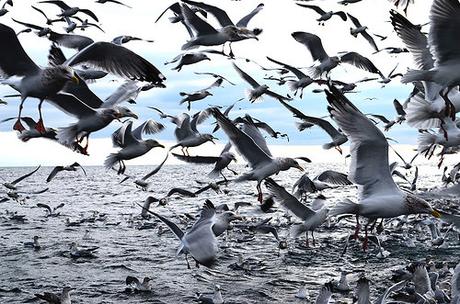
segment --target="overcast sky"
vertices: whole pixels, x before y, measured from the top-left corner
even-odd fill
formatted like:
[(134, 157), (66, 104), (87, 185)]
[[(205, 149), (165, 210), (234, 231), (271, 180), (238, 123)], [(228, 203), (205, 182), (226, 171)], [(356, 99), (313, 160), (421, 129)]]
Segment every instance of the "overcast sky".
[[(210, 105), (229, 105), (244, 96), (249, 85), (241, 80), (231, 66), (231, 61), (223, 57), (211, 55), (212, 60), (185, 67), (179, 72), (171, 70), (174, 65), (163, 65), (180, 53), (181, 46), (188, 40), (188, 35), (183, 25), (170, 23), (167, 18), (173, 15), (169, 12), (157, 23), (153, 23), (158, 15), (174, 1), (163, 0), (148, 1), (134, 0), (124, 0), (132, 9), (114, 4), (97, 4), (92, 1), (65, 1), (70, 5), (92, 9), (98, 16), (105, 34), (96, 29), (75, 32), (99, 40), (109, 41), (117, 35), (131, 35), (155, 40), (155, 43), (131, 42), (125, 45), (154, 64), (167, 77), (166, 88), (151, 90), (140, 95), (136, 105), (129, 107), (140, 116), (138, 123), (150, 118), (160, 118), (146, 106), (155, 106), (170, 114), (178, 114), (186, 111), (185, 105), (179, 105), (179, 92), (192, 92), (208, 86), (213, 82), (213, 78), (196, 75), (192, 72), (214, 72), (224, 75), (236, 84), (213, 89), (213, 96), (193, 104), (191, 114)], [(404, 72), (413, 64), (409, 54), (391, 55), (383, 51), (376, 54), (367, 42), (361, 37), (355, 38), (350, 35), (351, 20), (346, 22), (335, 16), (322, 27), (315, 19), (319, 16), (313, 11), (296, 6), (294, 1), (269, 0), (264, 2), (265, 7), (249, 24), (249, 28), (263, 28), (259, 41), (251, 40), (234, 43), (233, 49), (237, 57), (249, 58), (265, 66), (275, 66), (266, 61), (268, 56), (295, 66), (307, 67), (314, 63), (306, 48), (291, 37), (293, 31), (311, 32), (321, 37), (325, 49), (330, 56), (342, 51), (356, 51), (370, 58), (383, 73), (387, 74), (399, 63), (397, 71)], [(82, 156), (46, 140), (23, 143), (17, 139), (10, 123), (0, 124), (0, 166), (47, 164), (63, 164), (77, 160), (85, 164), (102, 164), (103, 160), (113, 149), (108, 137), (121, 124), (113, 122), (108, 128), (91, 135), (89, 151), (90, 157)], [(246, 100), (240, 102), (233, 116), (248, 113), (257, 118), (271, 123), (274, 129), (288, 134), (290, 139), (267, 139), (271, 145), (291, 145), (289, 149), (275, 148), (280, 154), (318, 150), (307, 146), (323, 145), (329, 137), (317, 127), (301, 133), (296, 130), (294, 118), (276, 101), (267, 97), (262, 101), (251, 104)], [(389, 10), (394, 7), (386, 0), (367, 0), (344, 7), (334, 1), (326, 0), (309, 2), (320, 5), (324, 10), (343, 10), (357, 17), (363, 25), (368, 25), (370, 33), (388, 36), (385, 42), (375, 38), (379, 48), (391, 46), (398, 47), (403, 46), (389, 23)], [(392, 104), (394, 98), (404, 101), (410, 89), (396, 79), (383, 88), (377, 82), (370, 82), (360, 85), (354, 94), (347, 95), (363, 112), (384, 114), (389, 118), (396, 116)], [(0, 18), (1, 22), (19, 31), (24, 27), (12, 22), (11, 18), (44, 26), (44, 18), (30, 7), (36, 1), (22, 0), (15, 2), (9, 13)], [(303, 99), (297, 98), (290, 103), (308, 115), (327, 116), (325, 95), (311, 93), (312, 86), (305, 90)], [(27, 53), (40, 65), (46, 65), (50, 42), (31, 33), (19, 35), (20, 40)], [(252, 0), (226, 1), (206, 1), (227, 11), (231, 19), (235, 22), (255, 8), (261, 2)], [(254, 64), (237, 59), (237, 64), (259, 82), (268, 84), (273, 90), (282, 94), (290, 93), (286, 87), (263, 79), (266, 73)], [(333, 71), (331, 78), (348, 82), (374, 76), (348, 65), (343, 65)], [(44, 105), (45, 126), (62, 127), (75, 121), (50, 105)], [(387, 135), (402, 144), (415, 144), (417, 131), (404, 125), (394, 127)], [(100, 98), (106, 98), (122, 81), (110, 76), (89, 85)], [(408, 17), (415, 23), (426, 23), (431, 1), (417, 1), (415, 6), (410, 7)], [(167, 121), (163, 121), (167, 129), (154, 137), (167, 145), (174, 144), (173, 125)], [(0, 107), (0, 119), (17, 115), (18, 99), (8, 99), (9, 105)], [(163, 151), (153, 150), (149, 155), (131, 163), (155, 163), (163, 157)], [(31, 98), (26, 101), (24, 115), (38, 118), (37, 101)], [(189, 150), (198, 153), (216, 154), (222, 145), (209, 145), (201, 149)], [(58, 8), (50, 4), (36, 4), (51, 17), (59, 12)], [(0, 96), (15, 93), (12, 89), (2, 86), (0, 90)], [(205, 133), (212, 128), (210, 120), (199, 128)], [(63, 23), (55, 23), (53, 30), (63, 33)], [(224, 133), (217, 133), (221, 144), (225, 144), (226, 140)], [(331, 153), (320, 154), (330, 160), (338, 155)], [(217, 21), (208, 15), (208, 22), (217, 27)], [(72, 51), (65, 50), (67, 55), (71, 55)], [(365, 98), (377, 98), (372, 101)]]

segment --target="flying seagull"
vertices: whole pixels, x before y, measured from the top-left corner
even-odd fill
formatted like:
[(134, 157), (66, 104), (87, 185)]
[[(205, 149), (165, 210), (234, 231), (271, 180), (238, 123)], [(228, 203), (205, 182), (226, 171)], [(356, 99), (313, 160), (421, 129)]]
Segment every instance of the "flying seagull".
[(67, 5), (64, 1), (56, 0), (48, 0), (44, 1), (40, 1), (39, 3), (45, 3), (57, 5), (60, 8), (62, 12), (57, 16), (62, 17), (69, 17), (74, 15), (79, 12), (86, 14), (97, 22), (100, 20), (97, 17), (92, 11), (88, 9), (84, 9), (77, 7), (71, 7)]
[(79, 163), (75, 162), (73, 164), (66, 166), (57, 166), (53, 168), (46, 180), (46, 182), (50, 182), (59, 172), (64, 171), (71, 171), (69, 172), (76, 171), (79, 167), (83, 172), (86, 177), (86, 172), (82, 166)]
[(359, 223), (358, 216), (360, 215), (369, 219), (365, 227), (366, 238), (363, 247), (367, 249), (367, 233), (368, 225), (380, 218), (391, 218), (407, 214), (418, 214), (423, 213), (430, 214), (436, 217), (440, 217), (440, 213), (432, 208), (429, 203), (413, 194), (402, 191), (396, 184), (392, 178), (389, 167), (388, 154), (388, 144), (387, 140), (381, 131), (362, 113), (334, 86), (329, 86), (330, 91), (326, 91), (327, 99), (329, 103), (328, 109), (332, 117), (351, 141), (351, 164), (348, 179), (359, 186), (359, 193), (360, 200), (357, 204), (347, 199), (336, 204), (331, 211), (331, 215), (348, 214), (356, 214), (357, 222), (356, 236), (359, 231)]
[[(258, 200), (262, 204), (263, 198), (260, 185), (263, 180), (268, 177), (281, 171), (285, 171), (291, 168), (296, 168), (302, 171), (304, 170), (294, 158), (276, 158), (272, 157), (264, 139), (260, 134), (255, 126), (248, 124), (246, 132), (238, 128), (216, 108), (212, 108), (212, 113), (219, 125), (229, 138), (230, 141), (237, 150), (248, 162), (252, 170), (239, 177), (235, 181), (239, 182), (249, 180), (253, 180), (257, 181)], [(248, 134), (249, 131), (254, 134), (258, 134), (258, 136), (254, 136), (251, 138)]]
[(348, 16), (352, 22), (355, 26), (355, 28), (350, 28), (350, 34), (354, 37), (356, 38), (358, 34), (361, 34), (368, 42), (374, 49), (377, 52), (379, 52), (379, 49), (376, 44), (374, 40), (368, 32), (366, 30), (369, 28), (366, 26), (362, 26), (358, 19), (350, 14), (348, 12), (347, 14)]
[(320, 38), (316, 35), (305, 32), (295, 32), (291, 35), (296, 41), (306, 46), (312, 55), (312, 59), (321, 63), (311, 69), (312, 76), (316, 79), (325, 73), (328, 75), (330, 71), (341, 63), (347, 63), (353, 65), (358, 68), (375, 74), (380, 74), (379, 69), (367, 58), (356, 52), (348, 52), (340, 56), (329, 56), (324, 49)]
[(324, 25), (327, 20), (331, 19), (332, 16), (336, 15), (340, 17), (343, 21), (347, 21), (347, 15), (345, 12), (341, 11), (334, 12), (332, 11), (327, 12), (322, 9), (318, 6), (305, 4), (300, 3), (296, 3), (298, 6), (314, 10), (314, 11), (320, 15), (320, 18), (317, 19), (320, 25)]

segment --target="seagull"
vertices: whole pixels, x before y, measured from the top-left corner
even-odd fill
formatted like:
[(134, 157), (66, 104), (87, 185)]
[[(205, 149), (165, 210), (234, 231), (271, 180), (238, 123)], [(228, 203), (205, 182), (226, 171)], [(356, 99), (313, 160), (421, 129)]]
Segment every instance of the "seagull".
[(126, 35), (122, 35), (114, 38), (113, 38), (111, 42), (117, 45), (120, 45), (125, 44), (131, 41), (143, 41), (151, 43), (155, 41), (151, 40), (149, 40), (141, 39), (142, 38)]
[(326, 93), (329, 104), (329, 111), (332, 117), (351, 141), (351, 161), (348, 179), (358, 185), (360, 201), (356, 203), (347, 199), (335, 205), (331, 211), (331, 215), (350, 214), (355, 214), (357, 219), (357, 227), (355, 235), (359, 233), (359, 215), (370, 219), (365, 228), (366, 237), (363, 247), (367, 249), (367, 229), (369, 224), (380, 218), (393, 218), (402, 215), (426, 213), (439, 218), (441, 214), (432, 208), (429, 203), (413, 194), (402, 191), (393, 180), (389, 169), (388, 154), (388, 143), (382, 132), (363, 114), (336, 88), (330, 85)]
[(34, 10), (38, 12), (45, 17), (46, 21), (46, 22), (47, 25), (51, 25), (56, 22), (60, 21), (60, 19), (51, 19), (40, 9), (34, 6), (31, 6)]
[[(18, 137), (21, 141), (26, 142), (34, 138), (44, 138), (56, 141), (57, 130), (53, 128), (47, 127), (45, 127), (45, 131), (43, 133), (38, 131), (36, 128), (37, 123), (34, 119), (30, 117), (26, 117), (22, 116), (21, 120), (27, 125), (28, 129), (24, 129), (22, 132), (18, 133)], [(11, 118), (7, 118), (1, 121), (0, 122), (1, 123), (12, 120), (17, 120), (16, 116)]]
[(49, 292), (46, 292), (42, 294), (34, 294), (36, 297), (49, 303), (54, 304), (71, 304), (71, 302), (70, 293), (76, 289), (71, 287), (68, 286), (64, 287), (61, 294), (57, 294)]
[(177, 251), (177, 254), (185, 254), (189, 270), (190, 266), (187, 259), (187, 255), (190, 254), (198, 264), (210, 267), (214, 264), (217, 257), (218, 248), (217, 244), (217, 240), (212, 228), (214, 224), (216, 214), (215, 209), (211, 202), (207, 200), (202, 208), (199, 219), (195, 222), (191, 228), (184, 233), (177, 225), (160, 215), (152, 211), (148, 211), (149, 213), (154, 215), (169, 227), (176, 236), (180, 240), (181, 244)]
[(299, 97), (302, 98), (303, 96), (303, 91), (306, 87), (315, 82), (318, 82), (307, 75), (303, 73), (303, 72), (296, 68), (268, 57), (267, 58), (268, 60), (280, 65), (285, 69), (291, 71), (297, 78), (297, 80), (287, 80), (287, 82), (291, 90), (294, 91), (294, 97), (300, 90), (300, 94)]
[(292, 113), (294, 117), (301, 119), (303, 121), (298, 125), (301, 132), (304, 128), (304, 123), (309, 124), (317, 125), (322, 129), (331, 137), (332, 141), (323, 145), (323, 149), (327, 149), (334, 148), (342, 155), (342, 150), (340, 146), (348, 141), (347, 137), (336, 129), (331, 123), (323, 119), (315, 117), (305, 115), (297, 109), (283, 101), (280, 100), (280, 103), (285, 107)]
[(201, 9), (209, 13), (214, 16), (222, 27), (221, 32), (225, 32), (230, 29), (229, 41), (230, 43), (230, 52), (229, 56), (234, 57), (231, 47), (231, 42), (239, 41), (250, 38), (255, 38), (262, 33), (262, 29), (258, 28), (254, 28), (253, 30), (249, 30), (247, 26), (251, 19), (261, 11), (264, 7), (263, 3), (259, 4), (252, 12), (245, 16), (236, 23), (237, 24), (233, 23), (225, 11), (215, 6), (210, 5), (202, 2), (198, 2), (189, 0), (183, 0), (182, 2), (186, 3), (193, 6), (193, 7)]
[(350, 14), (348, 12), (347, 14), (348, 16), (356, 28), (350, 28), (350, 34), (354, 37), (356, 38), (358, 34), (361, 34), (375, 50), (376, 52), (380, 52), (374, 40), (366, 30), (369, 28), (366, 26), (362, 26), (358, 19)]
[(324, 284), (322, 288), (321, 288), (317, 298), (315, 302), (315, 304), (328, 304), (332, 295), (332, 283), (328, 282), (329, 283)]
[(358, 68), (375, 74), (380, 74), (379, 69), (367, 58), (356, 52), (348, 52), (340, 56), (336, 56), (330, 57), (324, 49), (320, 38), (316, 35), (305, 32), (293, 32), (291, 35), (296, 41), (306, 46), (312, 55), (313, 60), (318, 60), (320, 64), (311, 68), (311, 74), (315, 79), (326, 73), (327, 76), (330, 71), (341, 63), (347, 63), (353, 65)]
[(130, 286), (131, 287), (136, 291), (146, 292), (150, 292), (152, 291), (152, 287), (150, 283), (153, 280), (149, 277), (144, 277), (143, 281), (141, 283), (138, 278), (131, 276), (127, 276), (126, 279), (126, 285)]
[(206, 60), (212, 61), (211, 60), (205, 53), (201, 52), (191, 52), (189, 53), (181, 54), (177, 56), (172, 60), (170, 62), (166, 62), (165, 64), (169, 64), (171, 63), (178, 62), (177, 66), (172, 69), (172, 70), (181, 71), (181, 70), (184, 65), (189, 65), (197, 63)]
[(286, 97), (278, 94), (270, 90), (269, 89), (268, 85), (265, 84), (261, 85), (245, 72), (239, 68), (236, 64), (232, 63), (232, 64), (234, 68), (238, 73), (241, 77), (244, 80), (249, 83), (252, 87), (253, 88), (248, 91), (248, 100), (252, 103), (262, 97), (262, 95), (267, 94), (267, 95), (279, 100), (290, 100), (293, 98)]
[(94, 258), (97, 256), (93, 253), (100, 247), (96, 247), (85, 249), (79, 249), (76, 243), (74, 242), (72, 242), (70, 246), (70, 257), (77, 259), (78, 258)]
[[(189, 34), (193, 39), (194, 35), (194, 34), (192, 30), (186, 23), (183, 15), (182, 12), (181, 6), (179, 2), (176, 2), (166, 8), (159, 16), (156, 20), (155, 23), (157, 23), (162, 16), (169, 10), (170, 10), (174, 13), (174, 17), (170, 17), (169, 20), (172, 23), (176, 23), (181, 22), (187, 30)], [(206, 18), (207, 16), (207, 12), (203, 10), (192, 7), (191, 10), (195, 12), (197, 12), (201, 14)]]
[(446, 103), (446, 116), (451, 116), (455, 114), (455, 109), (452, 109), (452, 103), (447, 94), (454, 88), (460, 84), (460, 77), (458, 77), (456, 72), (460, 64), (460, 57), (455, 46), (451, 42), (457, 38), (455, 33), (460, 15), (460, 3), (455, 0), (435, 0), (432, 4), (430, 12), (430, 22), (429, 43), (430, 49), (435, 59), (435, 66), (429, 70), (410, 70), (402, 77), (401, 82), (406, 83), (417, 81), (422, 81), (433, 82), (439, 85), (440, 89), (434, 94), (438, 93)]
[[(257, 180), (258, 200), (261, 204), (263, 200), (260, 184), (266, 178), (281, 171), (286, 171), (293, 167), (302, 171), (304, 170), (294, 158), (276, 158), (272, 157), (265, 141), (256, 127), (246, 123), (247, 131), (238, 129), (235, 125), (216, 108), (211, 109), (213, 115), (216, 119), (219, 125), (229, 138), (230, 141), (237, 150), (248, 162), (252, 170), (239, 177), (235, 181), (239, 182), (249, 180)], [(259, 135), (252, 137), (248, 135), (249, 132), (255, 134)]]
[(78, 7), (72, 7), (68, 6), (65, 2), (58, 0), (47, 0), (45, 1), (41, 1), (38, 3), (43, 3), (54, 4), (58, 6), (62, 11), (58, 16), (61, 17), (70, 17), (74, 15), (79, 12), (86, 14), (97, 22), (99, 22), (99, 20), (97, 17), (91, 10), (87, 9), (82, 9)]
[(326, 12), (318, 6), (313, 5), (309, 5), (300, 3), (296, 3), (298, 6), (311, 9), (313, 10), (320, 15), (320, 18), (316, 19), (316, 21), (318, 21), (320, 25), (324, 25), (325, 21), (329, 20), (332, 16), (336, 15), (340, 17), (343, 21), (347, 21), (347, 15), (345, 12), (341, 11), (334, 12), (332, 11)]
[(46, 217), (56, 217), (60, 215), (61, 214), (56, 212), (56, 211), (61, 208), (66, 204), (62, 203), (52, 208), (48, 205), (43, 203), (37, 203), (37, 207), (44, 208), (46, 212)]
[(208, 88), (191, 93), (181, 92), (178, 94), (183, 97), (179, 102), (182, 106), (182, 104), (187, 103), (187, 110), (189, 110), (190, 112), (192, 102), (197, 101), (204, 99), (209, 96), (213, 96), (213, 94), (206, 89)]
[(327, 189), (335, 188), (339, 186), (346, 186), (352, 184), (344, 173), (342, 173), (332, 170), (327, 170), (316, 176), (312, 181), (307, 174), (302, 175), (293, 185), (293, 191), (297, 189), (294, 193), (296, 197), (300, 198), (305, 196), (307, 192), (313, 193)]
[[(226, 42), (239, 41), (247, 39), (254, 39), (258, 40), (257, 36), (261, 32), (260, 30), (254, 31), (248, 30), (246, 27), (248, 20), (241, 26), (231, 24), (225, 25), (222, 29), (218, 30), (196, 15), (194, 11), (186, 4), (182, 4), (181, 9), (186, 24), (194, 31), (196, 35), (192, 37), (189, 41), (182, 46), (182, 51), (200, 46), (213, 46), (226, 44)], [(234, 57), (232, 51), (229, 56)]]
[(8, 5), (13, 6), (13, 4), (12, 0), (9, 0), (5, 1), (1, 9), (0, 10), (0, 17), (6, 15), (4, 14), (8, 13), (8, 9), (5, 7)]
[(195, 113), (191, 121), (189, 115), (185, 113), (180, 116), (178, 120), (177, 126), (175, 130), (175, 135), (178, 142), (174, 145), (170, 147), (169, 151), (175, 148), (180, 146), (182, 150), (183, 155), (189, 155), (188, 150), (189, 147), (195, 147), (210, 141), (213, 143), (217, 138), (210, 134), (203, 134), (197, 131), (197, 125), (203, 121), (208, 115), (206, 110)]
[(199, 75), (208, 75), (213, 77), (217, 79), (220, 79), (224, 80), (230, 84), (234, 86), (235, 84), (223, 76), (215, 73), (209, 72), (194, 72), (194, 74)]
[(38, 240), (39, 240), (39, 236), (35, 235), (33, 238), (33, 242), (24, 242), (24, 246), (28, 248), (33, 248), (35, 250), (40, 250), (41, 248), (41, 246)]
[(62, 171), (76, 171), (79, 167), (83, 172), (86, 177), (86, 172), (82, 166), (79, 163), (75, 162), (73, 164), (66, 166), (57, 166), (53, 168), (46, 180), (46, 182), (50, 182), (56, 175), (58, 173)]
[(107, 3), (111, 3), (118, 4), (124, 6), (128, 8), (132, 8), (131, 7), (125, 4), (120, 1), (114, 0), (97, 0), (96, 3), (103, 4)]
[(39, 170), (41, 166), (38, 166), (37, 168), (30, 172), (18, 178), (11, 182), (5, 182), (4, 181), (3, 186), (10, 190), (14, 191), (18, 190), (18, 186), (15, 185), (29, 177), (35, 173)]
[(306, 244), (308, 248), (309, 246), (308, 231), (311, 231), (311, 235), (313, 240), (313, 246), (315, 246), (314, 230), (324, 223), (328, 214), (329, 209), (325, 206), (318, 210), (314, 210), (306, 206), (295, 197), (287, 192), (282, 186), (278, 185), (275, 181), (268, 177), (265, 181), (265, 185), (276, 201), (277, 201), (285, 208), (291, 212), (303, 222), (290, 227), (294, 237), (298, 237), (301, 233), (305, 232), (306, 236)]
[(162, 130), (164, 126), (152, 120), (148, 120), (132, 131), (132, 121), (127, 122), (120, 128), (112, 134), (112, 141), (114, 146), (122, 149), (117, 152), (109, 154), (104, 163), (106, 168), (112, 168), (117, 163), (119, 163), (119, 167), (118, 174), (123, 174), (127, 168), (123, 161), (136, 158), (146, 154), (152, 149), (158, 147), (164, 148), (164, 146), (155, 140), (152, 139), (142, 140), (142, 133), (154, 134)]
[(224, 302), (221, 292), (221, 290), (220, 285), (216, 284), (214, 287), (214, 293), (212, 297), (206, 297), (201, 294), (198, 294), (197, 297), (196, 301), (199, 303), (204, 304), (223, 304)]
[(207, 175), (211, 178), (216, 178), (221, 175), (226, 181), (228, 179), (223, 175), (222, 170), (226, 169), (230, 171), (237, 176), (237, 173), (231, 169), (227, 168), (231, 161), (236, 161), (236, 156), (231, 152), (229, 152), (232, 144), (227, 144), (222, 151), (219, 156), (186, 156), (178, 154), (172, 154), (177, 158), (183, 161), (191, 163), (200, 164), (213, 164), (215, 165), (212, 171)]

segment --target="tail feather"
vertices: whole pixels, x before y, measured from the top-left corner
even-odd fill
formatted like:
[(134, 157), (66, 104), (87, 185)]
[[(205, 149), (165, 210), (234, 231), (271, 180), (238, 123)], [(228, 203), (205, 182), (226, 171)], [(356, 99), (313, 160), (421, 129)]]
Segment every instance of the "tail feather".
[(106, 159), (104, 162), (104, 166), (108, 169), (110, 169), (120, 160), (118, 156), (118, 153), (111, 153)]
[(425, 150), (435, 143), (436, 143), (436, 136), (435, 134), (427, 133), (420, 133), (417, 139), (418, 145), (418, 151), (423, 151)]
[(331, 210), (330, 214), (331, 216), (335, 216), (343, 214), (358, 214), (359, 212), (359, 204), (356, 203), (348, 199), (345, 199), (345, 200), (338, 202)]
[(322, 73), (321, 69), (317, 68), (319, 67), (312, 66), (307, 69), (308, 74), (310, 74), (310, 76), (314, 79), (316, 79), (320, 77)]
[(295, 91), (299, 89), (300, 88), (299, 83), (299, 81), (293, 80), (288, 80), (287, 82), (288, 86), (291, 91)]
[(213, 178), (218, 178), (221, 172), (221, 171), (215, 168), (208, 174), (208, 177)]
[(324, 144), (322, 146), (323, 149), (328, 150), (336, 146), (337, 145), (333, 142), (328, 143)]
[(432, 108), (431, 103), (423, 98), (422, 95), (415, 95), (410, 101), (407, 106), (406, 111), (406, 120), (409, 126), (416, 128), (423, 129), (435, 128), (440, 127), (441, 120), (435, 117), (439, 114)]
[(315, 125), (310, 123), (304, 122), (296, 122), (297, 129), (300, 131), (302, 131), (306, 129), (310, 128)]
[(432, 81), (435, 74), (435, 72), (434, 71), (416, 70), (409, 70), (401, 79), (402, 84), (403, 83), (408, 83), (416, 81)]
[(78, 135), (78, 126), (77, 124), (73, 124), (69, 126), (64, 128), (59, 129), (56, 136), (58, 141), (58, 142), (66, 146), (72, 146), (72, 145), (75, 141)]
[(290, 234), (293, 238), (297, 238), (301, 236), (304, 232), (308, 231), (306, 226), (303, 224), (292, 224), (290, 230)]

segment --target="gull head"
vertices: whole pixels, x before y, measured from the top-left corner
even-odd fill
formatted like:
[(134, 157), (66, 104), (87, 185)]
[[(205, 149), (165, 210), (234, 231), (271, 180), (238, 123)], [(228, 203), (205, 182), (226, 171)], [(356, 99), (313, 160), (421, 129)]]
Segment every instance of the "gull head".
[(119, 113), (119, 117), (118, 118), (126, 117), (130, 117), (136, 119), (138, 119), (138, 115), (137, 115), (128, 108), (119, 106), (120, 107), (116, 107), (117, 112)]
[(296, 160), (292, 158), (284, 158), (280, 159), (280, 166), (282, 171), (288, 170), (288, 169), (292, 168), (296, 168), (300, 170), (300, 171), (304, 171), (304, 170)]
[(63, 289), (63, 293), (65, 294), (69, 294), (74, 290), (76, 289), (69, 286), (65, 286)]
[(202, 53), (196, 53), (195, 55), (197, 59), (202, 60), (207, 60), (211, 61), (211, 57), (210, 59), (206, 54)]
[(218, 140), (219, 139), (210, 134), (202, 134), (202, 138), (206, 141), (210, 141), (215, 144), (214, 140)]
[(155, 140), (151, 139), (149, 139), (145, 141), (146, 145), (150, 148), (160, 147), (161, 148), (165, 148), (164, 145), (161, 144)]
[(430, 204), (426, 201), (418, 197), (411, 194), (408, 194), (406, 198), (406, 204), (410, 214), (430, 214), (437, 218), (441, 218), (441, 214), (436, 210), (432, 208)]

